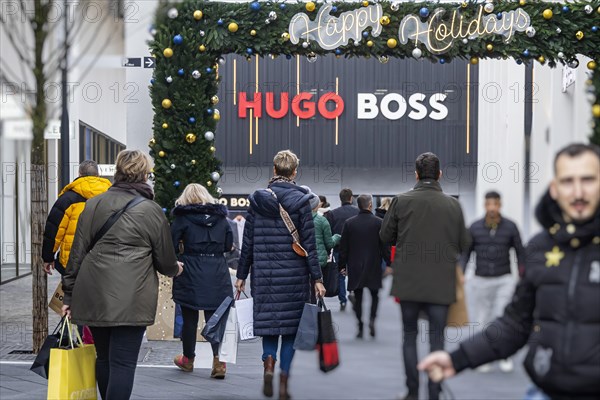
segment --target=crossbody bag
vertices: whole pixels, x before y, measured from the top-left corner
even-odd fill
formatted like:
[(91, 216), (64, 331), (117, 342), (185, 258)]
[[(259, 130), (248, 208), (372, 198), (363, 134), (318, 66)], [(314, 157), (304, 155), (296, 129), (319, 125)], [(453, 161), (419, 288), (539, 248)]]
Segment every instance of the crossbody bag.
[(273, 190), (267, 189), (275, 199), (278, 203), (279, 207), (280, 215), (293, 239), (292, 248), (294, 252), (298, 255), (302, 257), (308, 257), (308, 252), (304, 249), (300, 243), (300, 239), (299, 234), (296, 227), (288, 213), (279, 202), (277, 197)]

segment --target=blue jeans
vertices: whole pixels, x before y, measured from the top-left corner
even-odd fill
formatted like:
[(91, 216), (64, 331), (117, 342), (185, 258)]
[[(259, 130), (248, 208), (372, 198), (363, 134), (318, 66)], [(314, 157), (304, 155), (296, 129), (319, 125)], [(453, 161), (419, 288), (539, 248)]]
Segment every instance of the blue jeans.
[[(340, 304), (346, 304), (347, 302), (346, 278), (344, 275), (340, 274), (338, 274), (338, 298), (340, 302)], [(334, 250), (333, 255), (333, 256), (336, 263), (337, 265), (339, 261), (339, 252), (338, 252)]]
[(527, 390), (524, 400), (550, 400), (550, 397), (549, 397), (544, 393), (536, 386), (535, 385), (531, 385)]
[(279, 345), (279, 339), (281, 336), (280, 363), (280, 368), (282, 373), (289, 375), (292, 361), (295, 353), (293, 346), (295, 339), (295, 335), (283, 335), (279, 336), (263, 336), (263, 353), (262, 360), (264, 361), (268, 356), (272, 356), (274, 360), (277, 360), (277, 352)]

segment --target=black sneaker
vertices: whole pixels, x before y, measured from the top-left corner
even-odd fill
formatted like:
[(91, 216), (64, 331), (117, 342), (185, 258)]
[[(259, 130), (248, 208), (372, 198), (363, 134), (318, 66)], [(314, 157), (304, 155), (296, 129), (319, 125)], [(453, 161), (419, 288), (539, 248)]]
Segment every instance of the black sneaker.
[(346, 303), (340, 303), (340, 311), (343, 312), (345, 311), (346, 307)]

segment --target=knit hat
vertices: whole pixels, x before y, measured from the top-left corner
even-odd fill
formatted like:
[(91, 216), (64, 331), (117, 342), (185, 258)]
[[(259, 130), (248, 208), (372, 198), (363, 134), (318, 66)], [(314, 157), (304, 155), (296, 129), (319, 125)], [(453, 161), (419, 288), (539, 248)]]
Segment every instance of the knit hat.
[(305, 185), (300, 186), (305, 189), (311, 197), (309, 201), (309, 205), (310, 203), (311, 210), (316, 208), (320, 203), (320, 200), (318, 195), (311, 191), (310, 187), (309, 187)]

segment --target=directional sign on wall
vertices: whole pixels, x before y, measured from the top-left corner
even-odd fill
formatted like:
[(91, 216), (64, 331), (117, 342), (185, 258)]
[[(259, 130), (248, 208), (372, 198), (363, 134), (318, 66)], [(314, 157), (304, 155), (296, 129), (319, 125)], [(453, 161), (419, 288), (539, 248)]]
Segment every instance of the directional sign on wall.
[(124, 58), (123, 61), (123, 67), (141, 67), (141, 58)]

